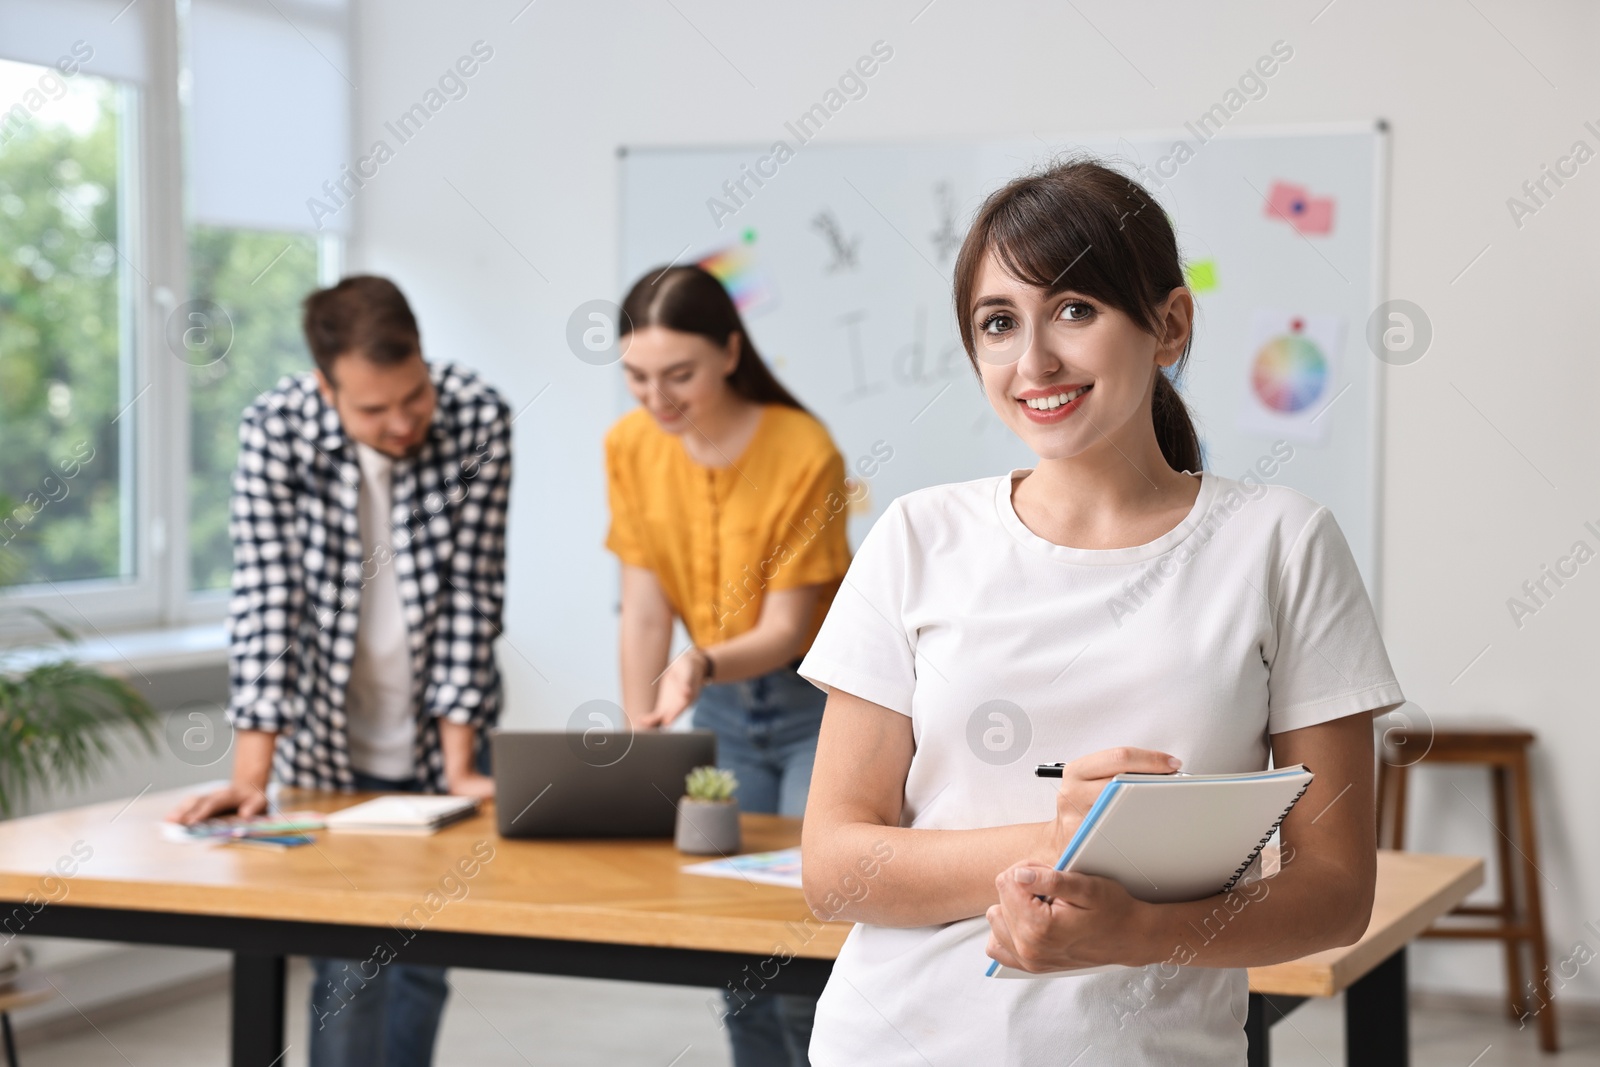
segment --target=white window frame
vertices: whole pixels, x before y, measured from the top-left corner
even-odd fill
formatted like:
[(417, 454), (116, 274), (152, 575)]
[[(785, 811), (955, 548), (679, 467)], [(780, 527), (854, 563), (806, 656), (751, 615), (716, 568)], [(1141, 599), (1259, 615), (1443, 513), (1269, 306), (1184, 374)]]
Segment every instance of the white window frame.
[[(0, 608), (8, 618), (7, 636), (29, 638), (45, 631), (16, 628), (21, 609), (38, 609), (87, 638), (106, 637), (106, 631), (182, 627), (224, 619), (229, 595), (226, 590), (192, 591), (189, 546), (190, 415), (187, 364), (166, 350), (166, 318), (188, 298), (188, 223), (185, 200), (184, 115), (180, 91), (185, 66), (180, 28), (187, 13), (187, 0), (143, 0), (148, 78), (144, 85), (116, 81), (123, 94), (121, 165), (126, 169), (119, 177), (120, 280), (131, 297), (123, 301), (124, 337), (121, 368), (123, 419), (133, 416), (120, 438), (124, 558), (132, 563), (132, 577), (17, 586), (0, 592)], [(343, 241), (326, 233), (318, 238), (321, 284), (332, 284), (342, 263)], [(328, 18), (326, 10), (288, 0), (279, 1), (297, 17)], [(346, 14), (335, 16), (348, 32)]]

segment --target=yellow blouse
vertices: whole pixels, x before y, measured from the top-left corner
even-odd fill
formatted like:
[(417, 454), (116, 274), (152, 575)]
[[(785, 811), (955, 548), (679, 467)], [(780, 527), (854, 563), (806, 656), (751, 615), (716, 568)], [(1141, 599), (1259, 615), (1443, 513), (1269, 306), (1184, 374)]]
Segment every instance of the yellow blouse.
[(692, 461), (679, 438), (662, 430), (646, 410), (637, 408), (613, 424), (605, 439), (611, 523), (605, 546), (624, 563), (652, 570), (696, 645), (710, 647), (755, 627), (765, 592), (818, 584), (824, 587), (801, 650), (809, 649), (850, 561), (845, 525), (849, 501), (842, 458), (824, 427), (809, 414), (784, 405), (767, 404), (750, 443), (730, 467), (711, 468)]

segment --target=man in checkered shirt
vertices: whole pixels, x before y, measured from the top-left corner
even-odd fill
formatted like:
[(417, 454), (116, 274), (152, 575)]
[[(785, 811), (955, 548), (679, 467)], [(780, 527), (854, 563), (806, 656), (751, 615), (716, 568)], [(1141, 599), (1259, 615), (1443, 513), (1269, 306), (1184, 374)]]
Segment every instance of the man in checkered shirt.
[[(269, 772), (286, 785), (323, 789), (406, 791), (491, 796), (493, 781), (482, 772), (486, 730), (498, 720), (501, 692), (492, 644), (500, 631), (510, 454), (510, 412), (494, 389), (464, 368), (424, 362), (416, 320), (399, 288), (385, 278), (358, 275), (306, 298), (303, 324), (316, 371), (282, 381), (243, 413), (231, 511), (234, 564), (230, 618), (231, 721), (237, 731), (231, 784), (188, 801), (171, 816), (186, 824), (234, 810), (247, 817), (266, 811)], [(443, 968), (394, 962), (313, 960), (311, 1067), (369, 1064), (404, 1067), (429, 1064), (447, 990)]]

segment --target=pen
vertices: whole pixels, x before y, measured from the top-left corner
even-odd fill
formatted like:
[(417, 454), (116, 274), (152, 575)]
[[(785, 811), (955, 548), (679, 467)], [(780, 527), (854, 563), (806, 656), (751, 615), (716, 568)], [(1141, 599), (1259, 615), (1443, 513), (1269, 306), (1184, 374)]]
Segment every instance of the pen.
[[(1061, 763), (1053, 763), (1051, 764), (1041, 764), (1036, 766), (1034, 773), (1037, 777), (1046, 778), (1062, 778), (1065, 764)], [(1174, 776), (1193, 776), (1190, 772), (1179, 771), (1168, 772)]]

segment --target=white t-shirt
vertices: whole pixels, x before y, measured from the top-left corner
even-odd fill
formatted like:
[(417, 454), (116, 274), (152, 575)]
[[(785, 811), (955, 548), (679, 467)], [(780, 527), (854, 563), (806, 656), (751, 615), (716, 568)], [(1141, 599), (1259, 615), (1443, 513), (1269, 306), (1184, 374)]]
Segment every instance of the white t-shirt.
[(361, 473), (358, 516), (363, 553), (363, 579), (355, 650), (346, 692), (347, 733), (352, 768), (385, 779), (408, 780), (416, 776), (416, 710), (413, 702), (410, 642), (400, 598), (393, 555), (390, 545), (393, 459), (366, 445), (356, 444)]
[[(1402, 702), (1365, 588), (1343, 536), (1328, 510), (1295, 490), (1204, 475), (1193, 510), (1172, 532), (1137, 548), (1088, 550), (1056, 545), (1032, 533), (1015, 514), (1009, 490), (1023, 469), (1002, 477), (924, 489), (893, 501), (862, 544), (799, 673), (825, 688), (837, 688), (911, 717), (916, 748), (905, 785), (902, 827), (968, 829), (1053, 819), (1057, 784), (1031, 774), (1037, 763), (1067, 761), (1120, 744), (1177, 754), (1191, 774), (1266, 769), (1270, 735)], [(946, 925), (906, 929), (857, 924), (846, 940), (818, 1006), (809, 1057), (817, 1067), (870, 1063), (877, 1067), (990, 1064), (1239, 1065), (1246, 1059), (1247, 971), (1158, 965), (1086, 976), (1017, 980), (986, 978), (988, 923), (979, 916)]]

